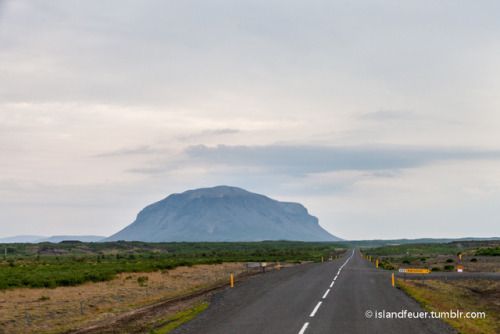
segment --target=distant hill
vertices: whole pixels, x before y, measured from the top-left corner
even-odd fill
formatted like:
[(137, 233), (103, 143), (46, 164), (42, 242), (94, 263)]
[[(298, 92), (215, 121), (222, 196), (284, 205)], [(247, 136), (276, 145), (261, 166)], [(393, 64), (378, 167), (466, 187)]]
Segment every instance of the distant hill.
[(281, 202), (238, 188), (226, 186), (213, 187), (187, 191), (181, 194), (173, 194), (158, 202), (148, 206), (141, 211), (134, 222), (122, 230), (103, 241), (115, 241), (119, 240), (132, 241), (160, 242), (183, 241), (252, 241), (275, 240), (314, 241), (337, 241), (341, 239), (332, 235), (323, 229), (318, 223), (318, 219), (310, 215), (305, 207), (297, 203)]
[(42, 238), (38, 240), (34, 241), (37, 243), (46, 242), (54, 243), (58, 243), (62, 241), (69, 241), (67, 240), (86, 242), (99, 242), (106, 238), (103, 236), (92, 236), (94, 235), (86, 236), (73, 236), (63, 235), (59, 235), (57, 236), (53, 236), (46, 238)]
[(26, 235), (21, 235), (17, 236), (3, 238), (0, 238), (0, 243), (30, 243), (37, 242), (35, 241), (47, 237), (42, 236)]
[(343, 241), (343, 243), (348, 245), (351, 247), (377, 247), (395, 245), (418, 243), (444, 243), (457, 242), (480, 241), (491, 241), (500, 240), (500, 237), (466, 237), (462, 238), (430, 238), (408, 239), (389, 239), (357, 240)]
[(39, 236), (22, 235), (18, 236), (4, 238), (0, 238), (0, 243), (41, 243), (43, 242), (58, 243), (62, 241), (69, 240), (85, 242), (97, 242), (101, 241), (106, 237), (102, 236), (53, 236), (49, 237)]

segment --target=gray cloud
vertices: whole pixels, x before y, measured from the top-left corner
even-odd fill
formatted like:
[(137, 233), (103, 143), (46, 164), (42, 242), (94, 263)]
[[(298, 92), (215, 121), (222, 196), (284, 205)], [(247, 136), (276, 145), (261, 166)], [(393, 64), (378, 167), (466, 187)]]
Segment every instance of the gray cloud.
[(401, 171), (397, 170), (385, 170), (387, 171), (383, 171), (375, 172), (367, 176), (369, 176), (384, 177), (389, 178), (396, 177), (401, 175)]
[(419, 117), (414, 112), (408, 111), (386, 110), (379, 110), (381, 111), (366, 113), (360, 116), (362, 119), (377, 120), (383, 121), (388, 120), (393, 120), (397, 121), (404, 120), (409, 120), (414, 119)]
[(131, 149), (125, 149), (117, 151), (106, 153), (96, 155), (93, 157), (115, 157), (119, 156), (140, 155), (145, 155), (154, 154), (160, 152), (157, 150), (152, 150), (149, 145), (145, 145), (147, 146), (143, 146)]
[(210, 147), (203, 145), (188, 147), (186, 154), (200, 163), (236, 166), (253, 166), (281, 172), (296, 173), (319, 173), (344, 170), (387, 170), (417, 167), (441, 160), (455, 160), (500, 159), (500, 151), (483, 151), (467, 149), (429, 148), (410, 147), (391, 147), (347, 146), (339, 147), (317, 146), (280, 146), (276, 145), (260, 146), (231, 146), (221, 145), (214, 147)]
[(209, 130), (204, 133), (210, 134), (221, 135), (228, 134), (232, 134), (240, 132), (238, 129), (234, 129), (226, 128), (225, 129)]
[(199, 133), (188, 135), (186, 135), (178, 137), (178, 140), (182, 141), (186, 141), (194, 139), (198, 139), (204, 137), (215, 136), (233, 134), (239, 133), (240, 131), (239, 129), (225, 128), (222, 129), (208, 130), (203, 131)]
[(175, 168), (167, 167), (143, 167), (141, 168), (133, 168), (125, 170), (125, 171), (130, 173), (145, 174), (160, 174), (171, 170)]

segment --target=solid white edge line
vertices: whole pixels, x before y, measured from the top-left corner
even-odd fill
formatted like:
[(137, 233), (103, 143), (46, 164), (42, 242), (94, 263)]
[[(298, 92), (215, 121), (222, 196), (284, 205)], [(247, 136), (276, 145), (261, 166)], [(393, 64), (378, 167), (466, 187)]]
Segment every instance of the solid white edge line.
[(323, 296), (322, 299), (325, 299), (326, 297), (330, 291), (330, 289), (328, 289)]
[(313, 311), (310, 315), (310, 317), (314, 317), (315, 314), (321, 305), (323, 303), (320, 301), (316, 306)]
[(306, 322), (301, 329), (298, 334), (304, 334), (305, 331), (309, 324), (310, 323)]

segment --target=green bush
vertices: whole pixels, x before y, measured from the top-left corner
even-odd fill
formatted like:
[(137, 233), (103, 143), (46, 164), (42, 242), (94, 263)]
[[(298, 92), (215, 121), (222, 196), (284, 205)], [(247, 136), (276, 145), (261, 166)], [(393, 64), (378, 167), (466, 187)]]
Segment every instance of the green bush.
[(385, 262), (381, 262), (380, 264), (379, 262), (379, 267), (386, 270), (395, 270), (396, 268), (392, 265), (389, 263)]
[(476, 250), (475, 255), (484, 256), (500, 256), (500, 246), (496, 246), (494, 247), (486, 247)]
[(450, 271), (454, 269), (454, 266), (452, 265), (446, 265), (442, 268), (445, 270)]
[(453, 263), (454, 261), (454, 260), (450, 258), (446, 260), (446, 263)]
[(145, 284), (143, 283), (149, 280), (149, 277), (147, 276), (139, 276), (137, 280), (139, 284), (142, 284), (140, 285)]

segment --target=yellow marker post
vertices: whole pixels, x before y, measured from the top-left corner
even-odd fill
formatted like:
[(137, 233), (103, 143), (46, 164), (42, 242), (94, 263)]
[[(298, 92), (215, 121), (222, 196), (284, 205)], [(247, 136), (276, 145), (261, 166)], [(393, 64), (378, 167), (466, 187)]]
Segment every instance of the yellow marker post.
[(277, 269), (280, 270), (280, 263), (278, 261)]
[(369, 258), (370, 263), (372, 259), (371, 260), (371, 255)]
[(459, 258), (461, 261), (462, 257), (462, 254), (459, 254)]
[(233, 288), (234, 287), (233, 274), (231, 274), (231, 288)]
[(376, 267), (377, 269), (379, 264), (378, 263), (378, 258), (376, 261)]
[(394, 288), (395, 284), (394, 277), (394, 272), (392, 275), (392, 285)]

